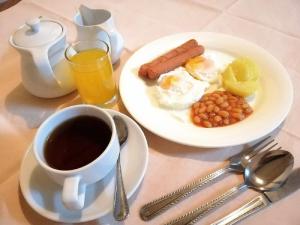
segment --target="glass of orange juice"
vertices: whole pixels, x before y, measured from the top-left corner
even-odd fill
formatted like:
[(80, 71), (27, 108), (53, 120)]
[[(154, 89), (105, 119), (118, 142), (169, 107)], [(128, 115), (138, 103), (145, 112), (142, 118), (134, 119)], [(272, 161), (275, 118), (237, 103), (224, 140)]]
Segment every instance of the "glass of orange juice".
[(113, 75), (113, 70), (109, 54), (109, 49), (108, 45), (104, 42), (99, 40), (91, 40), (89, 41), (80, 41), (73, 44), (68, 47), (65, 52), (65, 56), (70, 65), (72, 73), (74, 77), (78, 91), (83, 102), (87, 104), (99, 105), (104, 107), (108, 106), (112, 104), (116, 101), (117, 96), (117, 92), (116, 85)]

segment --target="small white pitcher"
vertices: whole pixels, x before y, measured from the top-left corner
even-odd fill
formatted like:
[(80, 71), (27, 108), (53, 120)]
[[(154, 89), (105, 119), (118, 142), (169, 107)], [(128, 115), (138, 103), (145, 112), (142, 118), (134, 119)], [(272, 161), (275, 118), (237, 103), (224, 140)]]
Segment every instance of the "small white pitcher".
[(79, 12), (74, 16), (74, 22), (76, 25), (78, 35), (77, 40), (94, 40), (98, 39), (104, 41), (109, 45), (110, 49), (110, 54), (112, 63), (116, 63), (119, 59), (122, 51), (124, 42), (122, 36), (117, 30), (114, 24), (112, 16), (110, 12), (104, 9), (91, 9), (83, 5), (80, 5)]

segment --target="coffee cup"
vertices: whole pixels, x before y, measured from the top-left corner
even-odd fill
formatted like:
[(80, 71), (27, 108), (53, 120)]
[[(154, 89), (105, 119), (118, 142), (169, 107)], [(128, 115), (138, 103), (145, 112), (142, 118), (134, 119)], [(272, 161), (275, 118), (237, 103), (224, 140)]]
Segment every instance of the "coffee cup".
[(61, 110), (55, 113), (42, 123), (37, 132), (33, 142), (33, 148), (35, 157), (38, 163), (41, 167), (52, 180), (62, 186), (62, 201), (66, 208), (73, 210), (81, 210), (84, 206), (86, 186), (94, 183), (104, 178), (114, 167), (118, 158), (120, 149), (116, 128), (112, 117), (104, 110), (98, 107), (90, 105), (76, 105)]

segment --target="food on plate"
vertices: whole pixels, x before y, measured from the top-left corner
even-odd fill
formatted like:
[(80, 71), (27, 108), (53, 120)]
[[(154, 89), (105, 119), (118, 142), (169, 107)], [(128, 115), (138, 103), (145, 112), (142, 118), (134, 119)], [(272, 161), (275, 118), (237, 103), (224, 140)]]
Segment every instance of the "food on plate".
[(147, 70), (149, 67), (162, 62), (166, 61), (171, 58), (179, 54), (188, 50), (189, 49), (198, 45), (197, 41), (195, 39), (191, 39), (174, 49), (173, 49), (170, 51), (159, 57), (158, 57), (149, 63), (143, 64), (140, 68), (138, 72), (139, 75), (143, 77), (148, 77), (148, 73)]
[(216, 80), (218, 73), (219, 72), (215, 70), (214, 60), (213, 62), (211, 59), (201, 56), (196, 56), (196, 57), (189, 59), (185, 65), (186, 70), (194, 77), (197, 79), (201, 80), (205, 80), (209, 82), (212, 82)]
[(148, 78), (152, 79), (156, 79), (163, 73), (169, 72), (170, 71), (176, 68), (185, 64), (187, 60), (191, 58), (192, 57), (194, 57), (203, 53), (203, 47), (201, 46), (196, 46), (192, 48), (174, 57), (173, 57), (166, 61), (155, 65), (148, 68)]
[(197, 101), (201, 98), (205, 91), (209, 87), (209, 83), (204, 81), (200, 81), (195, 79), (191, 76), (189, 74), (182, 66), (172, 71), (161, 75), (157, 81), (157, 85), (154, 88), (154, 96), (160, 106), (165, 108), (172, 109), (186, 109), (190, 107), (193, 103)]
[[(256, 64), (249, 59), (243, 57), (235, 59), (227, 54), (215, 51), (206, 51), (204, 54), (204, 47), (198, 44), (196, 40), (192, 39), (174, 49), (148, 63), (142, 65), (139, 69), (139, 76), (153, 80), (157, 80), (151, 86), (152, 94), (159, 107), (184, 115), (189, 111), (188, 121), (190, 121), (189, 115), (194, 125), (207, 128), (214, 127), (221, 127), (233, 124), (243, 120), (251, 114), (253, 110), (244, 97), (251, 95), (259, 88), (259, 70)], [(177, 113), (176, 117), (181, 118)]]
[(183, 65), (191, 58), (195, 57), (195, 56), (203, 54), (204, 50), (204, 46), (198, 45), (197, 41), (193, 39), (191, 39), (185, 43), (173, 49), (167, 53), (153, 60), (152, 62), (144, 64), (140, 67), (139, 72), (138, 71), (139, 76), (145, 77), (153, 80), (157, 79), (161, 74), (168, 72), (178, 67)]
[(222, 79), (223, 87), (228, 91), (237, 95), (245, 97), (253, 94), (258, 88), (260, 83), (259, 82), (259, 77), (260, 73), (257, 65), (251, 60), (247, 58), (239, 58), (235, 60), (230, 64), (228, 66), (222, 74)]
[(243, 97), (233, 94), (227, 91), (217, 91), (205, 94), (200, 100), (192, 105), (191, 112), (191, 117), (192, 121), (195, 125), (208, 128), (225, 126), (233, 124), (245, 119), (247, 117), (253, 112), (253, 110)]
[(219, 74), (226, 68), (228, 64), (232, 61), (230, 57), (219, 52), (210, 52), (208, 51), (203, 54), (190, 59), (189, 59), (185, 65), (186, 70), (195, 78), (199, 80), (202, 80), (207, 81), (210, 83), (216, 83), (219, 79)]

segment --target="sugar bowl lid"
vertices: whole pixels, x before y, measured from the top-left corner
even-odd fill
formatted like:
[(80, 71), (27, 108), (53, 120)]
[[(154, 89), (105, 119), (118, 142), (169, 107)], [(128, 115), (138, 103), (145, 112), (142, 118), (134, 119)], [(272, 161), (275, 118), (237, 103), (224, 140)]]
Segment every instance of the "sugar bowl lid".
[(30, 20), (29, 20), (22, 26), (17, 30), (15, 32), (12, 37), (12, 40), (15, 45), (25, 48), (36, 47), (50, 44), (56, 41), (59, 36), (63, 33), (64, 29), (62, 25), (58, 22), (53, 20), (42, 18), (35, 18)]

